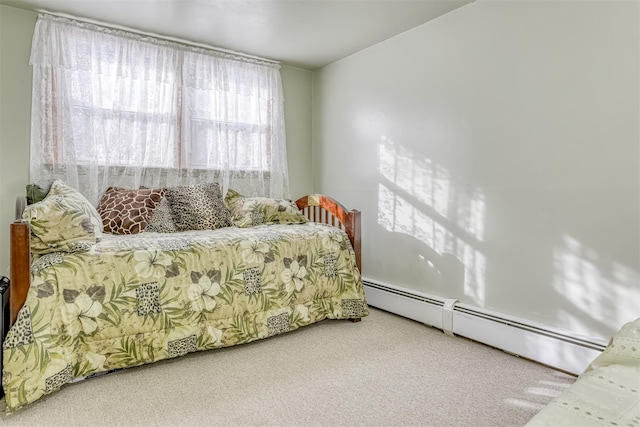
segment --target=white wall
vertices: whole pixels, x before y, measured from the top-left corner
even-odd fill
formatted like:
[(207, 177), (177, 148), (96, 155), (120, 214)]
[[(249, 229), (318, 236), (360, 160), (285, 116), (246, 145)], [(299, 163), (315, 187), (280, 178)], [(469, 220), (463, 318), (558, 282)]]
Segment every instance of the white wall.
[(635, 1), (477, 1), (313, 73), (313, 142), (314, 190), (334, 196), (349, 207), (363, 210), (363, 273), (365, 277), (426, 292), (574, 332), (607, 339), (623, 323), (640, 316), (639, 181), (639, 79), (639, 3)]
[[(0, 201), (0, 275), (8, 275), (9, 257), (9, 224), (13, 221), (15, 196), (24, 194), (24, 186), (28, 183), (29, 169), (29, 151), (32, 72), (28, 63), (33, 31), (37, 17), (36, 13), (16, 8), (0, 5)], [(291, 198), (295, 198), (312, 192), (311, 159), (311, 72), (294, 67), (282, 66), (281, 71), (285, 101), (285, 116)]]
[(280, 69), (282, 78), (285, 103), (285, 123), (286, 129), (288, 164), (290, 187), (290, 195), (293, 200), (305, 195), (311, 194), (313, 189), (311, 168), (312, 164), (311, 131), (311, 113), (312, 75), (311, 71), (284, 65)]
[(0, 275), (9, 275), (9, 226), (14, 217), (16, 195), (24, 194), (24, 187), (28, 181), (32, 72), (28, 64), (32, 36), (37, 14), (12, 7), (0, 5), (0, 202)]

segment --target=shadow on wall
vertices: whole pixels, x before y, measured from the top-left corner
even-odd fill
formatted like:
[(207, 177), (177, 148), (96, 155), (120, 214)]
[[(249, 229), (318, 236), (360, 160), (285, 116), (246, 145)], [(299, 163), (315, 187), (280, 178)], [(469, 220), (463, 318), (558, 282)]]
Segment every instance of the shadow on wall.
[[(383, 135), (377, 144), (378, 172), (378, 189), (377, 224), (389, 232), (398, 233), (395, 237), (403, 253), (394, 254), (395, 268), (418, 270), (416, 259), (402, 256), (415, 253), (424, 266), (416, 277), (428, 270), (437, 271), (436, 275), (416, 279), (426, 284), (423, 290), (420, 283), (412, 284), (418, 290), (460, 300), (478, 307), (486, 307), (488, 293), (487, 284), (487, 258), (498, 255), (485, 240), (487, 203), (485, 194), (481, 188), (472, 185), (441, 164), (417, 154)], [(516, 260), (522, 268), (532, 268), (530, 261), (521, 256), (534, 257), (536, 277), (527, 281), (539, 283), (540, 288), (510, 289), (504, 291), (514, 296), (521, 292), (519, 304), (526, 304), (527, 294), (541, 301), (554, 299), (546, 316), (552, 316), (563, 329), (606, 339), (623, 324), (638, 317), (637, 302), (640, 298), (638, 269), (605, 257), (600, 251), (590, 247), (565, 231), (575, 225), (572, 215), (563, 214), (566, 207), (583, 199), (545, 199), (545, 195), (518, 206), (519, 200), (508, 201), (519, 210), (509, 213), (510, 218), (518, 220), (504, 227), (519, 227), (529, 220), (526, 212), (542, 209), (551, 219), (539, 224), (542, 233), (524, 228), (518, 228), (526, 236), (535, 234), (534, 245), (522, 240), (522, 235), (510, 233), (515, 229), (505, 229), (508, 240), (500, 243), (511, 249), (498, 253)], [(499, 280), (518, 280), (519, 274), (528, 274), (515, 267)], [(585, 242), (589, 237), (589, 230), (582, 230)]]
[(454, 178), (448, 169), (428, 159), (417, 158), (412, 152), (383, 135), (378, 145), (378, 171), (380, 178), (378, 189), (378, 224), (388, 231), (412, 236), (430, 249), (419, 254), (420, 260), (440, 273), (441, 283), (432, 286), (444, 291), (448, 297), (454, 297), (479, 306), (484, 306), (486, 289), (485, 280), (486, 256), (481, 252), (484, 230), (485, 200), (482, 191), (474, 187), (464, 192), (455, 189), (464, 188), (464, 183), (454, 182)]

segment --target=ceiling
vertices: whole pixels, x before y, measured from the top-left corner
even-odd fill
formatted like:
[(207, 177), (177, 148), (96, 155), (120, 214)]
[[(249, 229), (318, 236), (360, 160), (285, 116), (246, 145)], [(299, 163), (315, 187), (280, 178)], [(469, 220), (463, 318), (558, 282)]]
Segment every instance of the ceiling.
[(103, 23), (205, 44), (233, 51), (275, 60), (290, 65), (308, 69), (318, 68), (401, 33), (475, 0), (109, 0), (0, 0), (0, 4), (31, 10), (43, 10), (70, 15)]

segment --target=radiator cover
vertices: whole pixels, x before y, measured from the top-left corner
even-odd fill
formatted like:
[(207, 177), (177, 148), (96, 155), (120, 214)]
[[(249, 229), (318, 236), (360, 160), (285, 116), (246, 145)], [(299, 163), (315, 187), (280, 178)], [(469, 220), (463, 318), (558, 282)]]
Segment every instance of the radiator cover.
[(365, 278), (364, 282), (367, 301), (370, 306), (382, 309), (440, 329), (449, 334), (462, 336), (569, 373), (577, 375), (583, 372), (587, 365), (605, 349), (607, 342), (599, 338), (584, 336), (567, 331), (552, 328), (541, 324), (491, 311), (432, 295)]

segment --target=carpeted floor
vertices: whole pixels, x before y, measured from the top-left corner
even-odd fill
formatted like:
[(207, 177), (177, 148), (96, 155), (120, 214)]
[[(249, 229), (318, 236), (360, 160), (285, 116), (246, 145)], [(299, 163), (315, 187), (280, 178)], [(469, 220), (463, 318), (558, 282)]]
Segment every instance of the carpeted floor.
[(463, 338), (446, 336), (441, 331), (383, 311), (372, 309), (372, 314), (358, 323), (328, 320), (287, 334), (236, 347), (192, 354), (179, 358), (131, 369), (65, 386), (59, 391), (12, 415), (0, 415), (0, 425), (67, 426), (234, 426), (251, 425), (308, 426), (522, 426), (540, 409), (562, 390), (575, 381), (574, 377)]

